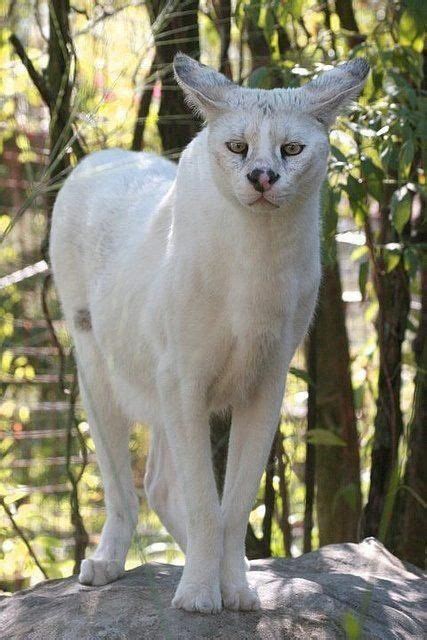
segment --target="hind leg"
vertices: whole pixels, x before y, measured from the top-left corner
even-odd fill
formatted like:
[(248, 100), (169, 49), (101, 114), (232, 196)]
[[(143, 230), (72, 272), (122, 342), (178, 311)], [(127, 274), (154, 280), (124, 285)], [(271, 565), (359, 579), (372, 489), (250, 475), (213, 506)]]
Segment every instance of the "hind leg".
[(88, 416), (91, 434), (95, 444), (97, 459), (103, 481), (107, 516), (102, 532), (100, 541), (92, 557), (83, 561), (79, 577), (81, 583), (91, 585), (102, 585), (113, 581), (123, 574), (126, 557), (137, 521), (138, 503), (131, 471), (129, 445), (130, 424), (115, 402), (113, 390), (107, 376), (107, 366), (90, 333), (75, 340), (79, 373), (80, 390)]
[(160, 428), (152, 430), (150, 446), (144, 485), (149, 505), (157, 514), (165, 527), (185, 553), (186, 543), (185, 508), (183, 498), (178, 486), (174, 460), (165, 435)]

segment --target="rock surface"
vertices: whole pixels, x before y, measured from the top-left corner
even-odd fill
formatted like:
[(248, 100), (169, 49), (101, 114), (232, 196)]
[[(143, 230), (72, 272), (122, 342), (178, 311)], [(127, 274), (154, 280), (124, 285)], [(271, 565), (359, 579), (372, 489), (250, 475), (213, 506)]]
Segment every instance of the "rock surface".
[[(427, 638), (427, 591), (424, 573), (416, 568), (401, 562), (375, 540), (368, 539), (359, 544), (332, 545), (295, 559), (260, 560), (251, 563), (250, 581), (258, 586), (262, 607), (260, 611), (248, 613), (224, 612), (211, 616), (188, 613), (171, 608), (170, 602), (182, 570), (179, 566), (148, 564), (128, 572), (117, 582), (101, 587), (80, 586), (75, 578), (48, 581), (0, 601), (0, 640), (244, 640), (260, 639), (271, 640), (326, 640), (354, 638), (373, 640), (422, 640)], [(355, 628), (354, 632), (345, 633), (345, 625)], [(361, 635), (357, 635), (357, 627), (362, 627)]]

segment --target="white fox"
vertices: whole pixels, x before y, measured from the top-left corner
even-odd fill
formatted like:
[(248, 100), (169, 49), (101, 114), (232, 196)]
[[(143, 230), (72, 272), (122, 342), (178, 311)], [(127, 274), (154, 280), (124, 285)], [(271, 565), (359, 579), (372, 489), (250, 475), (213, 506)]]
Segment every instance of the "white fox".
[[(153, 434), (145, 483), (149, 503), (185, 552), (187, 561), (172, 604), (189, 611), (218, 612), (222, 606), (236, 610), (251, 610), (260, 606), (256, 592), (248, 586), (244, 541), (247, 522), (277, 426), (289, 363), (312, 318), (320, 279), (319, 230), (319, 192), (326, 173), (328, 150), (328, 129), (341, 108), (361, 92), (369, 67), (363, 59), (356, 59), (327, 72), (301, 88), (265, 91), (238, 87), (218, 73), (179, 53), (174, 60), (176, 78), (191, 105), (206, 118), (207, 125), (185, 149), (178, 165), (152, 154), (109, 150), (90, 155), (69, 175), (55, 203), (50, 247), (53, 272), (66, 319), (75, 344), (81, 394), (86, 408), (105, 489), (107, 516), (99, 545), (91, 558), (83, 561), (79, 581), (93, 586), (111, 582), (123, 574), (125, 561), (137, 519), (138, 507), (130, 465), (129, 432), (135, 421), (150, 425)], [(213, 474), (209, 430), (209, 415), (229, 409), (233, 412), (224, 493), (220, 503)]]

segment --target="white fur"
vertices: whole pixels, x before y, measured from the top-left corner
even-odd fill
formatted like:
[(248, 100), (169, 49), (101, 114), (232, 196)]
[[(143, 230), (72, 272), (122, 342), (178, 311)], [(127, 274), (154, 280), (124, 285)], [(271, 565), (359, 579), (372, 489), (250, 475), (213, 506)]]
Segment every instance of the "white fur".
[[(223, 604), (231, 609), (252, 609), (258, 606), (257, 596), (247, 586), (244, 544), (246, 525), (279, 418), (287, 370), (294, 351), (307, 330), (314, 309), (320, 276), (319, 241), (319, 190), (325, 175), (328, 145), (321, 105), (342, 92), (342, 102), (358, 91), (364, 82), (345, 66), (331, 72), (333, 79), (301, 90), (257, 91), (237, 88), (219, 75), (180, 55), (176, 61), (177, 76), (191, 102), (204, 113), (209, 125), (187, 147), (178, 166), (151, 154), (115, 150), (96, 153), (84, 160), (66, 181), (55, 203), (51, 241), (52, 265), (63, 308), (75, 344), (81, 391), (87, 411), (105, 488), (107, 518), (97, 551), (82, 564), (80, 582), (101, 585), (121, 575), (137, 517), (137, 503), (129, 461), (128, 435), (134, 421), (145, 422), (153, 429), (146, 481), (148, 500), (186, 553), (186, 566), (172, 604), (187, 610), (217, 612)], [(232, 407), (232, 426), (224, 495), (220, 505), (212, 470), (208, 423), (210, 413)], [(281, 176), (262, 200), (245, 175), (257, 166), (273, 168)], [(244, 139), (250, 147), (246, 159), (230, 152), (224, 143), (235, 138)], [(279, 146), (295, 141), (306, 146), (299, 156), (282, 159)]]

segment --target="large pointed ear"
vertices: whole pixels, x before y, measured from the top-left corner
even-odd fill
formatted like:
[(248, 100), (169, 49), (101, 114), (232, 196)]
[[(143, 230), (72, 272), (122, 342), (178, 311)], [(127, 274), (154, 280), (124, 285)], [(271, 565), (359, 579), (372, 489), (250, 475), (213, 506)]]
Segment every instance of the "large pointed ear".
[(232, 94), (240, 88), (223, 75), (211, 68), (197, 62), (190, 57), (181, 53), (177, 53), (174, 58), (174, 67), (175, 77), (178, 83), (183, 90), (188, 104), (199, 114), (206, 118), (213, 117), (220, 112), (230, 108), (229, 100)]
[(301, 88), (305, 109), (325, 125), (330, 126), (343, 108), (358, 97), (365, 83), (369, 70), (369, 66), (366, 60), (362, 58), (356, 58), (348, 62), (322, 74), (317, 78)]

